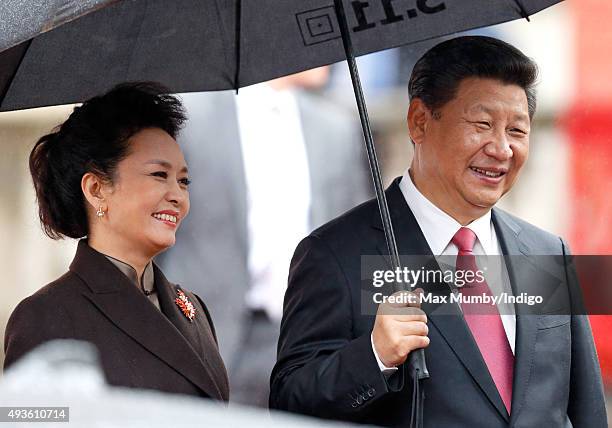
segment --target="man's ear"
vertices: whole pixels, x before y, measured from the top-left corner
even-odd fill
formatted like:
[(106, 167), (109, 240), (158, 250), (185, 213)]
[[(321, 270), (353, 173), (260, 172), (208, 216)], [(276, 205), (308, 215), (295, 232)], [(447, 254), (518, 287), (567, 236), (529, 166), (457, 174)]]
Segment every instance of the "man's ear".
[(418, 98), (413, 98), (410, 103), (408, 111), (407, 120), (410, 137), (414, 144), (418, 144), (422, 143), (427, 127), (428, 123), (432, 118), (431, 112), (422, 100)]
[(81, 188), (86, 200), (95, 212), (101, 207), (105, 212), (107, 208), (105, 204), (105, 200), (106, 186), (104, 182), (100, 177), (93, 173), (88, 172), (83, 175), (81, 182)]

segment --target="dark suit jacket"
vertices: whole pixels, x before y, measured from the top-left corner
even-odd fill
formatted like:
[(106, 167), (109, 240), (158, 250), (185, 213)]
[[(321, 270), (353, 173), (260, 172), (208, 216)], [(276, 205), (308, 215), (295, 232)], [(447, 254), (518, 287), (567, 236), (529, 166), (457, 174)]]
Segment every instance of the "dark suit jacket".
[(154, 278), (162, 313), (157, 309), (132, 282), (104, 256), (88, 246), (86, 240), (81, 240), (74, 259), (67, 273), (21, 302), (13, 312), (7, 325), (5, 339), (5, 369), (37, 345), (52, 339), (67, 338), (88, 341), (98, 347), (104, 372), (109, 383), (118, 386), (153, 389), (165, 392), (186, 394), (227, 401), (229, 395), (226, 371), (219, 354), (213, 324), (206, 307), (196, 295), (183, 290), (196, 309), (196, 315), (192, 323), (186, 318), (175, 303), (179, 287), (169, 282), (154, 264)]
[[(278, 360), (271, 377), (270, 407), (317, 416), (388, 426), (407, 425), (410, 419), (412, 383), (404, 367), (388, 379), (381, 374), (371, 347), (370, 336), (374, 321), (374, 315), (362, 315), (361, 255), (387, 254), (385, 241), (376, 201), (369, 201), (315, 231), (300, 243), (292, 260), (278, 350)], [(457, 306), (425, 304), (421, 306), (428, 315), (430, 345), (425, 352), (431, 377), (423, 382), (426, 397), (424, 415), (425, 427), (569, 427), (606, 427), (606, 418), (600, 372), (587, 317), (570, 314), (570, 307), (558, 308), (557, 314), (544, 316), (524, 313), (523, 305), (517, 306), (515, 366), (511, 417), (507, 412), (479, 351)], [(528, 256), (536, 254), (561, 255), (561, 260), (566, 261), (567, 247), (562, 240), (498, 209), (493, 209), (492, 219), (504, 253), (517, 256), (506, 263), (514, 295), (519, 295), (528, 284), (549, 282), (561, 276), (576, 285), (571, 265), (563, 261), (552, 275), (533, 263)], [(399, 188), (397, 179), (386, 192), (401, 254), (431, 255), (431, 251)], [(559, 292), (563, 301), (570, 305), (579, 300), (579, 288), (564, 286)]]

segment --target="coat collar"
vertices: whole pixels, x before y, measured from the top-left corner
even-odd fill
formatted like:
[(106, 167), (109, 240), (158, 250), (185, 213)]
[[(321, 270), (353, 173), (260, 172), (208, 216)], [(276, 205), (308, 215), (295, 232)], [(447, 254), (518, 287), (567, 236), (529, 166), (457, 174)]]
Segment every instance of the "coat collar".
[(135, 269), (127, 263), (108, 255), (105, 255), (107, 259), (121, 271), (133, 283), (138, 287), (149, 292), (154, 292), (154, 279), (153, 262), (151, 261), (147, 264), (140, 279), (138, 276)]
[[(438, 207), (428, 199), (417, 189), (410, 175), (410, 169), (407, 169), (404, 173), (401, 180), (398, 184), (404, 198), (407, 202), (429, 245), (435, 255), (442, 254), (448, 246), (454, 236), (462, 226), (458, 221)], [(491, 209), (483, 215), (466, 226), (476, 234), (478, 242), (485, 254), (497, 254), (497, 248), (492, 239)]]
[(216, 349), (215, 343), (200, 343), (198, 333), (193, 331), (202, 329), (206, 316), (197, 317), (198, 322), (191, 323), (185, 318), (189, 326), (177, 315), (184, 317), (173, 302), (177, 287), (167, 281), (162, 272), (154, 265), (154, 277), (163, 314), (154, 307), (139, 289), (102, 254), (89, 247), (86, 240), (80, 240), (74, 260), (69, 269), (82, 279), (91, 292), (83, 295), (89, 300), (121, 330), (145, 348), (179, 372), (209, 396), (216, 399), (225, 399), (222, 389), (223, 376), (213, 372), (206, 359), (206, 352), (196, 352)]

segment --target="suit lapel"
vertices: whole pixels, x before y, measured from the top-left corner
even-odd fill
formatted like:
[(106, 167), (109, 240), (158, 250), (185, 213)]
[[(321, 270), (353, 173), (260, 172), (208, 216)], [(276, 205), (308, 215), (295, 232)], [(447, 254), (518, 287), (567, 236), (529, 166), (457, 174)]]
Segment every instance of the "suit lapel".
[(121, 330), (141, 345), (184, 376), (212, 398), (222, 399), (220, 391), (206, 367), (186, 339), (164, 315), (105, 257), (88, 246), (85, 240), (80, 240), (77, 253), (70, 267), (87, 285), (93, 292), (83, 295), (89, 300), (113, 323)]
[[(497, 389), (490, 375), (487, 367), (457, 304), (446, 304), (424, 303), (421, 308), (427, 313), (429, 321), (438, 331), (493, 405), (507, 422), (509, 416)], [(427, 269), (440, 269), (426, 240), (398, 185), (401, 179), (396, 179), (386, 192), (393, 225), (400, 255), (410, 255), (427, 256), (422, 259)], [(451, 292), (450, 287), (444, 283), (426, 283), (421, 286), (425, 293), (431, 293), (437, 295), (449, 296)], [(381, 231), (377, 246), (380, 253), (384, 255), (388, 253), (384, 235)], [(373, 220), (373, 226), (382, 231), (382, 223), (377, 211)], [(425, 349), (427, 357), (429, 349)], [(436, 358), (431, 354), (429, 358)], [(431, 372), (432, 378), (436, 374)]]
[[(200, 307), (199, 303), (192, 298), (187, 291), (185, 293), (196, 308), (196, 312), (193, 321), (189, 320), (177, 305), (175, 300), (178, 296), (179, 287), (170, 283), (156, 265), (154, 265), (155, 273), (155, 282), (161, 309), (168, 319), (180, 333), (192, 349), (200, 358), (200, 363), (204, 368), (208, 376), (213, 382), (220, 396), (227, 396), (227, 388), (225, 384), (225, 373), (214, 373), (212, 368), (223, 366), (222, 361), (218, 357), (215, 362), (210, 360), (215, 356), (210, 354), (211, 349), (216, 356), (218, 350), (217, 346), (212, 335), (203, 334), (209, 329), (207, 316)], [(196, 369), (200, 370), (201, 366)]]
[[(537, 266), (526, 243), (521, 238), (521, 228), (510, 216), (499, 210), (493, 208), (492, 217), (495, 229), (502, 248), (513, 293), (517, 296), (524, 292), (530, 295), (542, 295), (546, 303), (559, 283), (558, 279)], [(515, 363), (513, 385), (512, 410), (512, 421), (516, 420), (522, 407), (525, 403), (527, 389), (530, 382), (530, 377), (534, 375), (531, 371), (537, 336), (540, 309), (522, 304), (515, 305), (516, 319)]]
[(177, 305), (175, 300), (178, 296), (177, 287), (167, 281), (165, 277), (158, 268), (154, 265), (155, 279), (155, 283), (160, 305), (160, 309), (167, 318), (187, 341), (190, 347), (201, 356), (199, 339), (195, 330), (194, 325), (199, 319), (202, 314), (197, 313), (192, 322), (190, 321)]

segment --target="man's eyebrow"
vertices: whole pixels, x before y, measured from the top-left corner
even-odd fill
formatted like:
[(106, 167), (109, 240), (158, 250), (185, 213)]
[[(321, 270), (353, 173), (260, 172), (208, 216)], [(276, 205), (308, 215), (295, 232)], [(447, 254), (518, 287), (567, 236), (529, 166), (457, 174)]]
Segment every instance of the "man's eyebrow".
[[(168, 169), (172, 169), (172, 164), (164, 160), (156, 159), (155, 159), (145, 162), (145, 164), (148, 165), (150, 164), (159, 165)], [(183, 166), (183, 168), (178, 172), (188, 172), (188, 170), (187, 166)]]
[(527, 122), (528, 123), (530, 122), (529, 117), (528, 115), (522, 113), (518, 113), (513, 116), (514, 120)]
[[(472, 111), (483, 112), (491, 115), (494, 113), (494, 109), (490, 108), (483, 104), (477, 104), (469, 109), (468, 111)], [(514, 120), (529, 122), (529, 117), (527, 114), (521, 113), (516, 113), (513, 117)]]
[(490, 114), (493, 114), (493, 109), (490, 108), (482, 104), (478, 104), (468, 109), (468, 113), (470, 111), (482, 112)]

